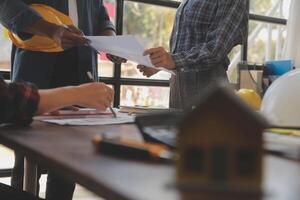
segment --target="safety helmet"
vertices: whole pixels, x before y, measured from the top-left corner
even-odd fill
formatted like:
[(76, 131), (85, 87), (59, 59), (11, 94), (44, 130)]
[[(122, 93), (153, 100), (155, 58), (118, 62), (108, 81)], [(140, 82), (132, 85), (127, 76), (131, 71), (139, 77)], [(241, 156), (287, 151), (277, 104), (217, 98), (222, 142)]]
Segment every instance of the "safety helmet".
[(261, 98), (254, 90), (248, 89), (240, 89), (237, 93), (237, 95), (243, 99), (247, 104), (255, 110), (260, 110), (261, 104)]
[[(17, 47), (28, 50), (32, 51), (51, 52), (59, 52), (64, 51), (55, 41), (50, 38), (43, 36), (35, 35), (29, 39), (27, 40), (22, 40), (18, 35), (11, 32), (9, 32), (9, 36), (11, 40)], [(41, 15), (43, 19), (47, 21), (55, 24), (64, 26), (65, 25), (73, 25), (71, 18), (51, 7), (43, 4), (32, 4), (31, 7), (33, 9)]]
[(270, 123), (275, 126), (283, 127), (300, 128), (300, 108), (299, 104), (300, 100), (300, 70), (298, 69), (290, 72), (282, 76), (275, 81), (269, 88), (266, 92), (262, 104), (261, 111), (266, 118), (269, 119)]

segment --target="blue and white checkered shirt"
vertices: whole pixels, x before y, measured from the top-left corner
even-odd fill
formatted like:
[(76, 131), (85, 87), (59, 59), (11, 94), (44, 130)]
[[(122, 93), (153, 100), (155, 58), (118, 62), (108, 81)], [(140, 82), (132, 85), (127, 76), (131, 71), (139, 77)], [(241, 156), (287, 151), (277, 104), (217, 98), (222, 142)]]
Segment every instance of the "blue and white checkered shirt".
[(170, 43), (170, 51), (178, 69), (183, 70), (188, 70), (193, 67), (209, 68), (217, 64), (224, 64), (226, 67), (229, 63), (229, 60), (227, 56), (234, 46), (242, 43), (247, 37), (247, 29), (248, 19), (247, 0), (183, 0), (179, 8), (178, 8), (175, 22)]

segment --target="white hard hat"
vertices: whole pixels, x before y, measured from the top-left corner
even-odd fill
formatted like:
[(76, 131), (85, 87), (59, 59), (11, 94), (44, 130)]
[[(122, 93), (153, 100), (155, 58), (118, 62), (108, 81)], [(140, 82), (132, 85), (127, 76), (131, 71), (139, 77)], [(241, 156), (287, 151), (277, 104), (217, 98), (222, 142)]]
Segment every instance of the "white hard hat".
[(290, 72), (277, 79), (270, 87), (267, 91), (263, 99), (261, 111), (266, 118), (269, 119), (270, 123), (275, 126), (287, 127), (291, 127), (300, 128), (300, 69), (297, 69)]

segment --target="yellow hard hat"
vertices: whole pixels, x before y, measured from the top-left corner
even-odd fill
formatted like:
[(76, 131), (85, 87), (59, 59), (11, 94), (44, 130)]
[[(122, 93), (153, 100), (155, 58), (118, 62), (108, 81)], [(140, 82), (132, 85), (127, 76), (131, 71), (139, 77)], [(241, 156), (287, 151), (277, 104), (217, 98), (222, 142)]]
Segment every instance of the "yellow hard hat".
[[(11, 32), (8, 32), (9, 36), (11, 40), (17, 47), (28, 50), (32, 51), (53, 52), (60, 52), (64, 51), (55, 41), (50, 38), (42, 36), (35, 35), (29, 39), (27, 40), (23, 40), (20, 38), (15, 34)], [(59, 25), (73, 25), (71, 18), (51, 7), (46, 5), (40, 4), (32, 4), (31, 7), (32, 8), (42, 16), (46, 21)]]
[(262, 101), (260, 96), (253, 90), (249, 89), (240, 89), (237, 93), (237, 95), (241, 97), (244, 101), (254, 109), (258, 111), (260, 109), (261, 105), (261, 101)]

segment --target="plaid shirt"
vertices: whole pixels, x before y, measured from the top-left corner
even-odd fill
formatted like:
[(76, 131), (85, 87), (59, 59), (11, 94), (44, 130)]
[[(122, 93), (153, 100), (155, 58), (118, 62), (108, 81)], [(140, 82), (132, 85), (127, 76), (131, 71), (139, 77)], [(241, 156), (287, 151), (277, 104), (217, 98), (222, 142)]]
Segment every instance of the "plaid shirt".
[(36, 87), (27, 83), (15, 83), (7, 84), (0, 76), (0, 123), (11, 123), (19, 125), (26, 125), (32, 123), (32, 118), (37, 109), (38, 103), (40, 98)]
[(202, 69), (206, 70), (218, 64), (221, 64), (227, 67), (229, 63), (228, 55), (234, 46), (241, 44), (247, 39), (248, 19), (247, 0), (183, 0), (179, 8), (178, 8), (175, 22), (170, 43), (170, 51), (175, 62), (177, 69), (181, 71), (190, 70), (195, 67), (197, 71)]

